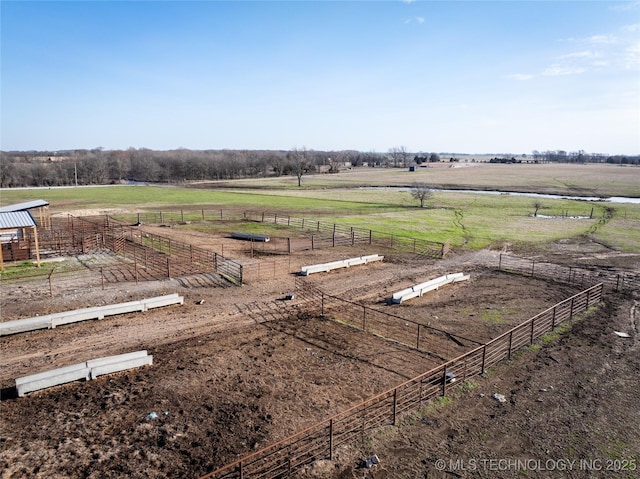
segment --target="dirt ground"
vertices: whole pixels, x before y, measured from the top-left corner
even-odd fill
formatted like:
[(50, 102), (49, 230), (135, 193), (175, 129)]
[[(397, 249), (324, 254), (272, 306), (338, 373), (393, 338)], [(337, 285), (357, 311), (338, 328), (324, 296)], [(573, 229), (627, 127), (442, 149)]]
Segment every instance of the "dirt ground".
[[(2, 288), (2, 321), (177, 292), (185, 297), (182, 305), (0, 338), (2, 357), (0, 373), (0, 465), (2, 478), (198, 477), (436, 366), (439, 358), (321, 317), (307, 290), (314, 289), (484, 342), (578, 291), (570, 286), (495, 272), (499, 250), (454, 254), (443, 260), (386, 254), (384, 262), (311, 276), (302, 281), (294, 274), (301, 266), (364, 254), (345, 247), (293, 255), (290, 276), (237, 287), (214, 287), (203, 280), (110, 285), (104, 290), (83, 288), (89, 279), (80, 275), (57, 285), (54, 298), (31, 293), (28, 286)], [(637, 385), (640, 378), (638, 298), (608, 294), (604, 306), (556, 340), (529, 350), (452, 393), (451, 403), (429, 408), (401, 427), (382, 430), (373, 440), (340, 451), (334, 462), (319, 461), (297, 477), (330, 478), (501, 477), (638, 477), (631, 464), (640, 465), (640, 394)], [(15, 378), (87, 360), (141, 349), (153, 354), (153, 365), (15, 397)], [(557, 244), (558, 259), (583, 264), (589, 256), (604, 264), (638, 269), (640, 260), (586, 244)], [(402, 305), (387, 304), (393, 292), (439, 275), (461, 271), (471, 275), (469, 282), (456, 284)], [(246, 245), (225, 238), (164, 228), (160, 234), (218, 251), (221, 246), (230, 258), (246, 254)], [(460, 352), (448, 344), (433, 345), (439, 357), (450, 358)], [(544, 471), (531, 462), (500, 469), (501, 460), (543, 460)], [(563, 459), (600, 460), (569, 469), (559, 471)], [(381, 463), (369, 468), (360, 467), (363, 459), (377, 453)], [(613, 330), (629, 332), (631, 339), (618, 339)], [(494, 392), (506, 395), (505, 404), (492, 399)], [(293, 301), (282, 299), (293, 292)]]

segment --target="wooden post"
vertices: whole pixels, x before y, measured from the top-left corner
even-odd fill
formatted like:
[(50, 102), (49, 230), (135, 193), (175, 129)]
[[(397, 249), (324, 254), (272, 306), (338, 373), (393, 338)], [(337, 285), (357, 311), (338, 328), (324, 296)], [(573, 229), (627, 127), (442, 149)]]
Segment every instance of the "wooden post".
[(486, 343), (483, 348), (482, 358), (481, 369), (480, 374), (484, 374), (485, 370), (486, 351)]
[(170, 280), (171, 276), (170, 261), (170, 258), (167, 258), (167, 276)]
[(513, 331), (511, 331), (509, 337), (509, 346), (507, 359), (509, 359), (511, 358), (512, 344), (512, 339)]
[(499, 265), (498, 270), (500, 271), (502, 270), (501, 266), (502, 262), (502, 253), (500, 253), (499, 258)]
[(48, 276), (49, 288), (50, 292), (50, 296), (53, 297), (52, 281), (53, 269)]
[(38, 241), (38, 237), (37, 228), (35, 227), (33, 227), (35, 243), (36, 253), (37, 263), (37, 267), (39, 267), (41, 266), (40, 259), (39, 246)]
[(288, 253), (290, 256), (291, 252), (291, 241), (290, 237), (287, 237), (287, 243)]
[(336, 228), (336, 224), (333, 225), (332, 242), (332, 246), (335, 247), (335, 240)]

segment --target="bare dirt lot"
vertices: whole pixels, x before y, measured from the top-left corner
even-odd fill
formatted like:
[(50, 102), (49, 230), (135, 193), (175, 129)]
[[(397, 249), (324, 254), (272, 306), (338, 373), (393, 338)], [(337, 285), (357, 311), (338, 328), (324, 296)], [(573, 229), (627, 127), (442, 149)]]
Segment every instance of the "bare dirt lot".
[[(177, 292), (185, 297), (184, 305), (0, 338), (2, 344), (0, 450), (2, 477), (197, 477), (310, 425), (427, 370), (460, 352), (454, 344), (434, 344), (435, 356), (320, 317), (317, 304), (309, 301), (304, 288), (312, 288), (484, 342), (576, 292), (576, 287), (495, 272), (499, 252), (489, 251), (453, 255), (442, 261), (411, 256), (387, 255), (384, 262), (297, 279), (294, 273), (303, 265), (362, 255), (348, 247), (294, 254), (289, 276), (238, 287), (212, 287), (174, 280), (136, 284), (128, 283), (87, 292), (82, 275), (57, 285), (54, 298), (30, 293), (28, 286), (2, 289), (2, 321)], [(316, 478), (513, 477), (518, 470), (470, 469), (470, 459), (600, 459), (603, 470), (613, 458), (638, 462), (640, 420), (638, 382), (640, 375), (637, 298), (609, 296), (601, 310), (574, 325), (572, 332), (538, 350), (531, 350), (453, 394), (452, 404), (427, 410), (412, 424), (383, 431), (372, 440), (340, 452), (334, 462), (318, 461), (303, 475)], [(155, 360), (150, 366), (15, 397), (15, 378), (95, 358), (146, 348)], [(468, 282), (451, 285), (404, 305), (387, 305), (391, 293), (441, 274), (460, 271), (472, 275)], [(166, 229), (161, 233), (216, 250), (224, 242), (225, 254), (232, 257), (246, 253), (246, 246), (208, 235)], [(556, 472), (528, 471), (528, 477), (591, 477), (583, 470)], [(612, 463), (609, 471), (593, 471), (592, 477), (638, 477)], [(370, 469), (358, 468), (361, 460), (377, 453), (382, 462)], [(490, 397), (494, 392), (505, 394), (507, 403), (499, 403)], [(626, 331), (633, 337), (622, 341), (612, 331)], [(584, 253), (573, 244), (570, 253), (581, 259)], [(637, 268), (637, 257), (623, 262)], [(295, 293), (292, 301), (282, 300), (287, 293)], [(602, 258), (613, 253), (599, 250)]]

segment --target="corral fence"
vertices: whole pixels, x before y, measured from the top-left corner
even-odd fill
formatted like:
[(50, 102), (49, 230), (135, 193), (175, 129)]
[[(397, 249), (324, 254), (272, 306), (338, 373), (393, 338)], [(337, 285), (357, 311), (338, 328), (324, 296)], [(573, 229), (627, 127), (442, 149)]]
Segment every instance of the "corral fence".
[(268, 479), (296, 477), (297, 473), (315, 461), (325, 459), (332, 460), (338, 448), (364, 440), (382, 427), (396, 425), (404, 417), (418, 412), (431, 400), (445, 395), (452, 385), (448, 380), (448, 373), (453, 373), (458, 381), (463, 381), (482, 374), (489, 368), (512, 356), (519, 348), (533, 344), (535, 340), (564, 322), (572, 320), (574, 316), (600, 303), (604, 285), (597, 284), (549, 308), (485, 344), (481, 345), (418, 376), (334, 416), (212, 472), (200, 479)]
[(289, 254), (295, 251), (300, 251), (342, 246), (370, 245), (379, 248), (385, 248), (395, 251), (415, 254), (442, 259), (450, 250), (449, 242), (438, 242), (380, 232), (364, 228), (341, 225), (275, 213), (244, 211), (244, 220), (284, 226), (302, 231), (308, 234), (307, 238), (297, 238), (293, 241), (289, 238), (283, 238), (279, 241), (260, 244), (259, 248), (267, 252)]
[(601, 283), (607, 288), (613, 291), (626, 293), (640, 291), (640, 274), (629, 271), (615, 271), (594, 266), (588, 267), (565, 266), (551, 263), (501, 254), (499, 258), (498, 270), (533, 277), (549, 278), (583, 286), (592, 284)]
[(380, 232), (358, 227), (353, 227), (304, 218), (293, 217), (289, 215), (267, 212), (214, 209), (186, 210), (182, 209), (178, 211), (148, 212), (121, 214), (114, 216), (118, 221), (139, 224), (143, 223), (158, 224), (176, 224), (193, 222), (244, 221), (267, 223), (299, 230), (307, 234), (307, 237), (299, 237), (295, 238), (271, 236), (270, 242), (254, 242), (250, 245), (251, 251), (273, 254), (290, 254), (295, 252), (341, 246), (370, 245), (395, 251), (437, 258), (443, 258), (450, 250), (450, 242), (438, 242)]
[(304, 296), (309, 312), (314, 310), (322, 317), (329, 317), (333, 320), (381, 337), (443, 360), (459, 355), (482, 343), (466, 337), (448, 332), (441, 329), (393, 314), (362, 304), (351, 301), (328, 294), (310, 285), (301, 278), (296, 278), (296, 291), (304, 291)]
[[(87, 269), (99, 274), (102, 287), (107, 283), (150, 281), (213, 273), (235, 284), (241, 284), (243, 280), (243, 265), (218, 253), (157, 235), (146, 233), (135, 227), (119, 223), (108, 217), (76, 217), (70, 216), (64, 221), (59, 222), (41, 235), (43, 250), (52, 254), (65, 255), (77, 255), (107, 251), (119, 257), (119, 263), (100, 266), (90, 265), (80, 270), (56, 273), (56, 278), (62, 279)], [(53, 270), (48, 276), (49, 290), (53, 296)], [(253, 279), (267, 273), (250, 271)], [(40, 274), (28, 277), (34, 280)], [(249, 270), (256, 268), (250, 265)]]

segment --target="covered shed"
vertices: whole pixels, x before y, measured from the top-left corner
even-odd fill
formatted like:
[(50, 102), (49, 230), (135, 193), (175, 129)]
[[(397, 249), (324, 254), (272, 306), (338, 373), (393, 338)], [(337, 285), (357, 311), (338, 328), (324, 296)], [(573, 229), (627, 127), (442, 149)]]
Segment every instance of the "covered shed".
[(38, 213), (37, 214), (38, 219), (37, 223), (40, 227), (47, 228), (51, 227), (51, 222), (48, 202), (40, 199), (41, 200), (34, 200), (0, 207), (0, 213), (27, 211), (37, 209)]
[[(40, 267), (40, 257), (38, 241), (37, 226), (36, 222), (28, 210), (22, 211), (10, 211), (0, 212), (0, 240), (1, 244), (0, 265), (0, 269), (4, 271), (4, 262), (5, 258), (12, 260), (23, 259), (21, 253), (20, 240), (26, 236), (26, 228), (32, 229), (35, 242), (35, 246), (37, 262), (38, 267)], [(25, 257), (29, 256), (28, 250)]]

